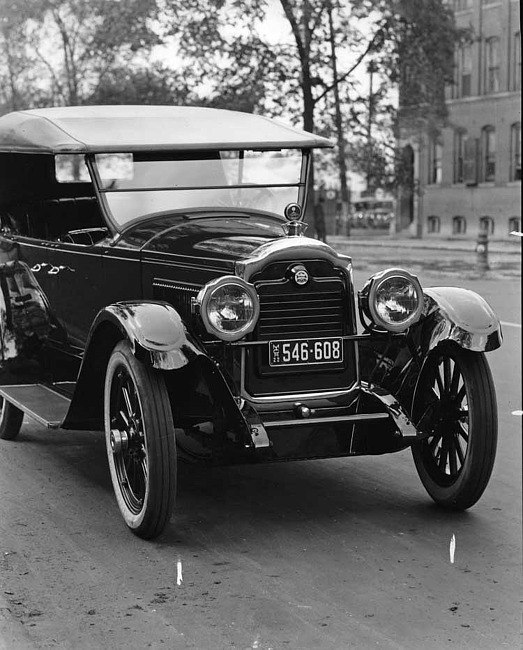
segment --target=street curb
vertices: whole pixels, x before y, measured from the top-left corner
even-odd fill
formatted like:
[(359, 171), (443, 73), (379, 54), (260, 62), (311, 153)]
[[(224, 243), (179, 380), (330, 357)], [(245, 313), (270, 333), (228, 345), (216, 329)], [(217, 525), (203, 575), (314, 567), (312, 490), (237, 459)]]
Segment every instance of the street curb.
[(25, 630), (23, 626), (13, 615), (8, 602), (0, 595), (0, 650), (35, 650), (36, 647)]

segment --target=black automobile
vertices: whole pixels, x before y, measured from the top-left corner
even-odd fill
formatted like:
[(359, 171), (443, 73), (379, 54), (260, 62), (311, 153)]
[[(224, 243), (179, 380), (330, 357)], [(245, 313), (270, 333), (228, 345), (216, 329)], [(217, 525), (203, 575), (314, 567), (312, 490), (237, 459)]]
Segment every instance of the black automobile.
[(475, 292), (453, 287), (422, 288), (415, 275), (397, 267), (374, 274), (356, 295), (350, 259), (322, 242), (304, 236), (303, 216), (312, 148), (331, 146), (329, 141), (260, 116), (196, 107), (111, 106), (54, 108), (16, 112), (0, 117), (0, 439), (15, 439), (25, 414), (54, 429), (105, 431), (108, 461), (117, 502), (127, 526), (142, 538), (155, 538), (170, 520), (175, 500), (178, 458), (207, 465), (280, 461), (389, 453), (411, 447), (417, 472), (431, 497), (446, 508), (465, 509), (476, 503), (488, 483), (495, 457), (497, 434), (496, 398), (485, 354), (501, 345), (500, 323), (487, 303)]

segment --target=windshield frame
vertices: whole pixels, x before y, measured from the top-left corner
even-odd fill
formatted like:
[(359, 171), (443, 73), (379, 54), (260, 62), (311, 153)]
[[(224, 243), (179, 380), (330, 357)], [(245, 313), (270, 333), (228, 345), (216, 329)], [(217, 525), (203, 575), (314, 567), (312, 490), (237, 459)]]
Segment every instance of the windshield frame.
[[(229, 189), (237, 187), (233, 185), (189, 187), (143, 188), (127, 188), (111, 189), (105, 188), (96, 163), (95, 156), (103, 152), (86, 154), (86, 163), (94, 185), (95, 193), (97, 197), (113, 235), (120, 234), (137, 224), (158, 216), (158, 212), (153, 212), (131, 219), (122, 225), (113, 215), (107, 199), (107, 194), (112, 193), (127, 192), (192, 190), (196, 191), (208, 189)], [(251, 188), (294, 187), (298, 189), (298, 201), (304, 212), (307, 195), (307, 188), (311, 162), (311, 148), (295, 148), (291, 149), (301, 153), (301, 163), (299, 179), (298, 183), (276, 183), (244, 184), (238, 187), (247, 189)], [(243, 207), (205, 206), (199, 207), (182, 207), (164, 211), (166, 213), (172, 212), (174, 214), (186, 213), (194, 215), (200, 212), (211, 217), (219, 214), (230, 213), (236, 216), (254, 214), (268, 215), (285, 221), (284, 215), (252, 207)], [(228, 149), (222, 148), (215, 151), (238, 151), (243, 153), (247, 151), (266, 152), (292, 150), (289, 148), (276, 149), (272, 148), (261, 148), (241, 150), (234, 148)], [(161, 152), (159, 159), (163, 159), (170, 154), (174, 156), (180, 156), (180, 150), (170, 152)], [(190, 151), (191, 157), (199, 153), (208, 154), (211, 150), (202, 149), (201, 152)], [(116, 152), (106, 152), (112, 155)], [(152, 154), (151, 160), (156, 159)]]

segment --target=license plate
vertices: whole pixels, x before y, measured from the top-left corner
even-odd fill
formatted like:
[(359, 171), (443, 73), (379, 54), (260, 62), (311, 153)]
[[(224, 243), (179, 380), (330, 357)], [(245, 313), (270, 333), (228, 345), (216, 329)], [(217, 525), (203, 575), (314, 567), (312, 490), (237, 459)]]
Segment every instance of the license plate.
[(272, 367), (289, 366), (297, 366), (315, 364), (338, 363), (343, 361), (343, 343), (341, 338), (327, 338), (323, 339), (309, 339), (269, 341), (269, 364)]

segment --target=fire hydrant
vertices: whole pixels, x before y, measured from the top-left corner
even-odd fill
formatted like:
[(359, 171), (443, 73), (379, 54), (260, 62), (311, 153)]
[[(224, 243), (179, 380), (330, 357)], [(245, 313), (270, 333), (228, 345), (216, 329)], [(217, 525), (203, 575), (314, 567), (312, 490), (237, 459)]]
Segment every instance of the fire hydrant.
[(477, 268), (480, 272), (484, 272), (490, 269), (488, 261), (488, 232), (479, 232), (478, 234), (476, 246), (476, 264)]

